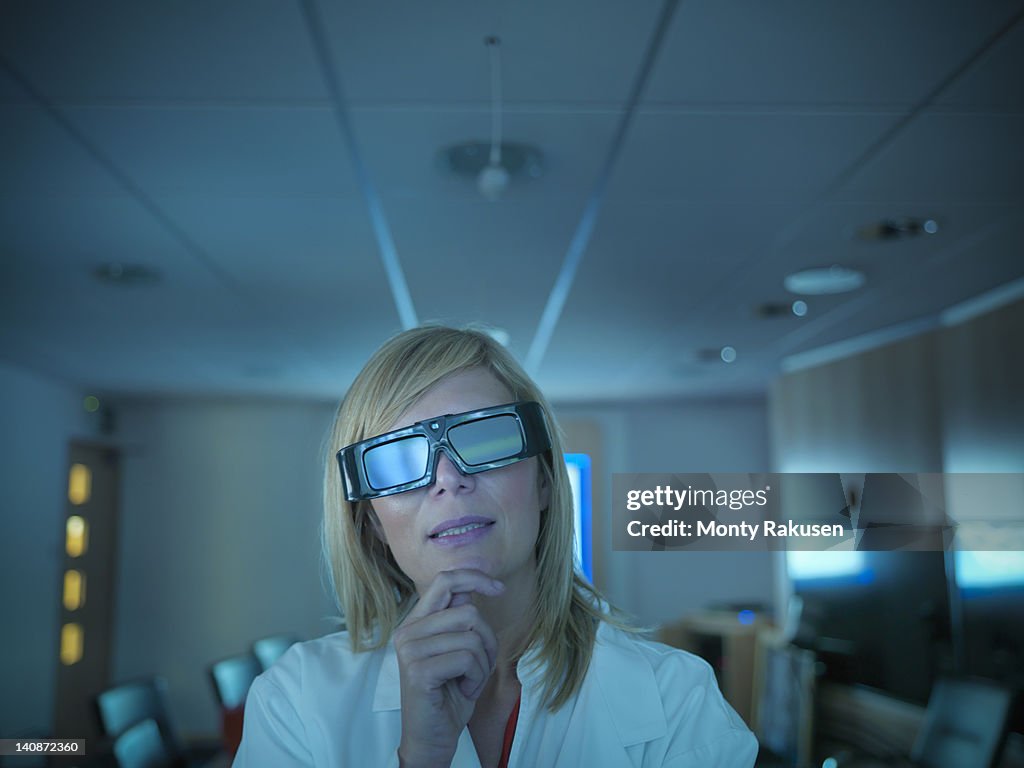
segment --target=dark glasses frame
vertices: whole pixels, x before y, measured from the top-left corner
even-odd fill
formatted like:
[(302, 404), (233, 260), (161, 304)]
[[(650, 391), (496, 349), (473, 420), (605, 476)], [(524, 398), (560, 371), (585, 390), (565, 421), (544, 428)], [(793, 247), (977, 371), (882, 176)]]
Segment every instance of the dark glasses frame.
[[(521, 401), (457, 414), (448, 414), (424, 420), (407, 427), (370, 438), (342, 448), (336, 454), (340, 469), (346, 499), (352, 502), (388, 496), (431, 485), (435, 482), (439, 452), (443, 451), (463, 474), (473, 474), (503, 467), (550, 450), (551, 442), (542, 407), (536, 401)], [(520, 431), (522, 448), (518, 453), (498, 460), (477, 464), (467, 464), (448, 439), (448, 430), (467, 423), (500, 415), (514, 415)], [(427, 462), (423, 476), (410, 482), (382, 489), (373, 488), (367, 476), (364, 459), (367, 452), (379, 446), (414, 436), (422, 436), (428, 439)]]

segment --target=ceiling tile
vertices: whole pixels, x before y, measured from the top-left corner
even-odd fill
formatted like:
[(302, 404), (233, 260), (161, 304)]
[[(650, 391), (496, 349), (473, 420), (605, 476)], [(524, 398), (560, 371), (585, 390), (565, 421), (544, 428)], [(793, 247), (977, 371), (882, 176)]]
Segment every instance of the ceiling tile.
[(979, 62), (954, 82), (935, 102), (939, 105), (951, 108), (1007, 110), (1021, 111), (1024, 107), (1024, 88), (1021, 84), (1021, 74), (1024, 70), (1024, 24), (1017, 23)]
[(908, 200), (942, 202), (994, 202), (1002, 200), (1024, 201), (1024, 114), (959, 114), (931, 113), (920, 116), (877, 154), (836, 196), (841, 200)]
[(686, 114), (642, 112), (632, 125), (608, 194), (618, 200), (644, 200), (659, 199), (765, 201), (810, 199), (824, 191), (831, 181), (893, 123), (895, 116), (876, 114), (820, 114), (698, 113)]
[(171, 3), (140, 3), (127, 0), (99, 0), (87, 3), (68, 3), (49, 0), (5, 2), (0, 30), (0, 49), (49, 100), (60, 103), (219, 102), (299, 102), (322, 101), (325, 93), (312, 53), (298, 4), (258, 0), (227, 0), (215, 3), (187, 0)]
[(853, 105), (874, 106), (914, 104), (969, 56), (1022, 5), (1004, 2), (981, 5), (920, 0), (895, 4), (878, 0), (848, 4), (820, 3), (813, 0), (792, 0), (781, 2), (689, 3), (680, 6), (645, 97), (647, 102), (770, 105), (785, 109), (811, 105)]
[(400, 102), (455, 103), (473, 102), (487, 106), (490, 99), (490, 63), (484, 37), (496, 34), (501, 37), (503, 96), (509, 102), (624, 102), (654, 26), (658, 7), (652, 3), (627, 5), (603, 4), (597, 13), (594, 4), (576, 0), (552, 4), (533, 0), (512, 5), (472, 4), (443, 0), (432, 2), (321, 4), (325, 24), (347, 98), (356, 104)]
[(24, 195), (71, 196), (120, 194), (124, 192), (105, 169), (44, 111), (34, 105), (0, 105), (0, 167), (4, 168), (0, 176), (0, 198)]
[(343, 141), (339, 135), (331, 112), (324, 108), (179, 108), (167, 109), (75, 108), (67, 110), (68, 115), (122, 171), (151, 196), (190, 193), (204, 195), (357, 195), (357, 190)]

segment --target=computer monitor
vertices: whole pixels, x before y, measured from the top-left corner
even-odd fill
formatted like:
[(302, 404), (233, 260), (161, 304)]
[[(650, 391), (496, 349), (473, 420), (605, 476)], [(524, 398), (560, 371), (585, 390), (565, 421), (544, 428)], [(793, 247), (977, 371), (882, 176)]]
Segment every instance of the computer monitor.
[(588, 580), (593, 581), (591, 542), (591, 464), (589, 455), (577, 453), (569, 453), (564, 456), (572, 490), (575, 519), (575, 553), (578, 567)]

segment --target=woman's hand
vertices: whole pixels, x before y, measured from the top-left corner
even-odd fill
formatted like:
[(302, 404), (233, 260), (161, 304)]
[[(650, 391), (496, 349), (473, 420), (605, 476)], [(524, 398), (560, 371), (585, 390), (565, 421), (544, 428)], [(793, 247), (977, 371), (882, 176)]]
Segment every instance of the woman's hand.
[(394, 641), (400, 673), (402, 733), (399, 751), (400, 766), (449, 766), (462, 731), (468, 722), (496, 662), (497, 642), (493, 632), (470, 601), (473, 591), (489, 597), (501, 594), (505, 586), (478, 570), (462, 569), (439, 573), (395, 632)]

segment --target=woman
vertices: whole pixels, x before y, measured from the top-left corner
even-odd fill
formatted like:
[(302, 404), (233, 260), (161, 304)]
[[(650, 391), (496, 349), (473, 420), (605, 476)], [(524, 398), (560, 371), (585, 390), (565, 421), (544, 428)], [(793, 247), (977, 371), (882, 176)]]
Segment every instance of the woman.
[(252, 685), (245, 708), (244, 735), (235, 766), (555, 766), (752, 766), (757, 742), (720, 695), (708, 664), (688, 654), (643, 639), (607, 612), (605, 603), (574, 570), (572, 501), (558, 433), (544, 396), (507, 351), (483, 333), (427, 326), (397, 335), (376, 353), (356, 379), (340, 407), (332, 434), (325, 484), (324, 546), (348, 630), (296, 646)]

